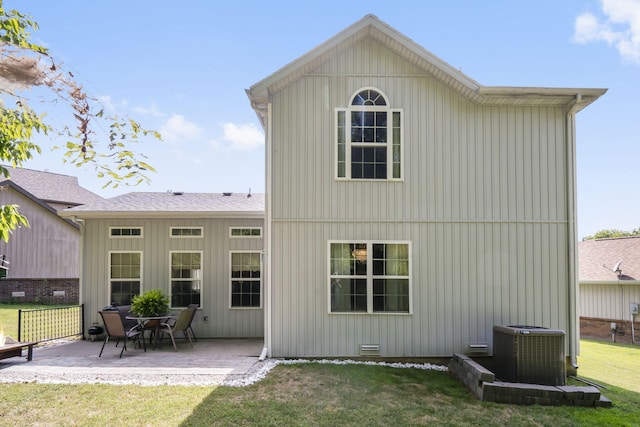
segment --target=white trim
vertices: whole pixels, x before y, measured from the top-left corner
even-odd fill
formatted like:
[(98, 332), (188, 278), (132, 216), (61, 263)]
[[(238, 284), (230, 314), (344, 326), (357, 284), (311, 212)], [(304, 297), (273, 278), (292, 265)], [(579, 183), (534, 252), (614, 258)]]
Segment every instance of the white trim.
[[(169, 237), (172, 238), (203, 238), (204, 234), (204, 227), (200, 226), (171, 226), (169, 231)], [(173, 230), (200, 230), (200, 234), (198, 235), (173, 235)]]
[[(352, 93), (347, 108), (334, 108), (334, 179), (338, 181), (369, 182), (403, 182), (405, 174), (404, 150), (405, 152), (404, 112), (402, 108), (392, 108), (385, 93), (375, 87), (363, 87)], [(364, 178), (352, 178), (352, 164), (351, 151), (353, 147), (383, 148), (383, 143), (369, 143), (365, 142), (355, 143), (351, 141), (351, 113), (355, 111), (364, 112), (387, 112), (387, 140), (384, 145), (387, 154), (386, 167), (386, 179)], [(393, 148), (394, 144), (393, 121), (395, 112), (400, 114), (400, 176), (396, 178), (393, 175)], [(353, 106), (352, 103), (354, 98), (364, 90), (372, 90), (377, 92), (384, 98), (386, 105), (382, 106), (360, 105)], [(339, 122), (338, 117), (341, 112), (344, 112), (345, 166), (345, 177), (339, 176), (339, 168), (338, 164), (339, 152), (338, 144), (339, 136)]]
[[(262, 238), (263, 236), (263, 227), (253, 226), (230, 226), (229, 229), (229, 237), (232, 238)], [(259, 230), (260, 234), (258, 235), (233, 235), (233, 230)]]
[[(139, 296), (144, 292), (144, 283), (143, 279), (144, 271), (144, 254), (142, 250), (111, 250), (107, 252), (107, 267), (108, 271), (107, 276), (108, 288), (107, 292), (108, 304), (112, 304), (112, 280), (114, 280), (111, 276), (112, 263), (111, 262), (111, 255), (118, 253), (131, 254), (136, 253), (140, 255), (140, 276), (138, 279), (140, 283)], [(121, 278), (120, 280), (128, 280), (133, 281), (137, 278), (133, 278), (123, 279)]]
[[(168, 281), (169, 287), (168, 291), (169, 299), (169, 305), (171, 309), (176, 309), (187, 308), (182, 306), (178, 306), (174, 307), (172, 304), (172, 286), (174, 279), (172, 276), (171, 271), (173, 266), (172, 263), (172, 255), (177, 253), (186, 254), (200, 254), (200, 276), (197, 280), (199, 281), (200, 287), (200, 303), (198, 309), (203, 309), (204, 296), (204, 256), (202, 250), (169, 250), (168, 275)], [(194, 281), (196, 280), (193, 278), (186, 278)]]
[[(264, 277), (263, 252), (260, 250), (230, 250), (228, 259), (229, 265), (228, 296), (229, 294), (228, 304), (228, 308), (232, 310), (255, 310), (262, 309), (264, 304), (264, 293), (263, 289)], [(246, 253), (255, 254), (259, 255), (260, 263), (260, 277), (258, 281), (260, 285), (260, 302), (259, 306), (255, 307), (250, 307), (236, 306), (238, 307), (232, 305), (232, 282), (235, 280), (232, 276), (232, 255), (238, 253)], [(256, 281), (255, 279), (251, 279), (251, 281)]]
[[(128, 238), (139, 239), (144, 237), (144, 226), (110, 226), (108, 232), (108, 238), (120, 239), (121, 238)], [(133, 230), (140, 229), (140, 235), (112, 235), (112, 231), (117, 229), (122, 230), (127, 230), (125, 229)]]
[[(327, 313), (333, 315), (407, 315), (412, 315), (413, 296), (412, 289), (413, 280), (412, 279), (413, 262), (412, 255), (412, 241), (404, 240), (383, 240), (350, 239), (346, 240), (327, 240), (327, 279), (326, 283), (327, 287)], [(333, 276), (331, 270), (331, 244), (367, 244), (367, 275), (362, 277), (367, 279), (367, 312), (331, 312), (331, 282)], [(373, 277), (407, 279), (408, 281), (408, 293), (409, 303), (407, 312), (382, 312), (373, 310)], [(409, 271), (407, 276), (374, 276), (373, 273), (371, 253), (373, 244), (406, 244), (408, 248)], [(343, 277), (351, 279), (355, 276), (348, 275)]]

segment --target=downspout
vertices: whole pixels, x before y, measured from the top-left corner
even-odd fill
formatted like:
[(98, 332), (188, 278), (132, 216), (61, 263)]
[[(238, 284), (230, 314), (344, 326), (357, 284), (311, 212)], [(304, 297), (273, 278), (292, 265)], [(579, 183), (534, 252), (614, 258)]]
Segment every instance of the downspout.
[(578, 294), (577, 265), (577, 257), (576, 253), (577, 241), (577, 204), (576, 183), (577, 179), (576, 160), (576, 147), (575, 116), (578, 106), (582, 99), (582, 95), (578, 93), (566, 116), (567, 124), (567, 189), (568, 243), (568, 310), (569, 316), (568, 321), (570, 341), (569, 344), (569, 361), (575, 374), (578, 367), (577, 360), (577, 356), (579, 349), (579, 315), (577, 309)]
[(272, 155), (272, 103), (267, 103), (267, 117), (265, 153), (265, 162), (266, 166), (265, 171), (266, 176), (265, 197), (265, 222), (264, 226), (265, 232), (265, 243), (264, 258), (263, 262), (266, 266), (267, 274), (265, 275), (264, 298), (264, 347), (260, 356), (259, 360), (263, 360), (272, 355), (272, 264), (270, 261), (271, 257), (272, 239), (271, 215), (272, 197), (272, 167), (271, 163)]

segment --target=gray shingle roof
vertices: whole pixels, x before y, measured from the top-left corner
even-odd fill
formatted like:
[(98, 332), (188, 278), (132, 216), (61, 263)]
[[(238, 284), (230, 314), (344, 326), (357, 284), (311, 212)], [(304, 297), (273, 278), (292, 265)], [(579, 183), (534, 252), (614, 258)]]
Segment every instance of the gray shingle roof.
[[(10, 180), (39, 199), (45, 202), (70, 205), (77, 205), (96, 202), (104, 199), (98, 195), (80, 186), (77, 177), (29, 169), (8, 167), (10, 174)], [(5, 181), (4, 176), (0, 175), (0, 181)]]
[(618, 280), (618, 274), (612, 270), (618, 262), (621, 262), (620, 267), (621, 271), (620, 280), (640, 280), (640, 237), (628, 237), (624, 238), (589, 240), (583, 241), (578, 244), (579, 268), (579, 282), (592, 281), (598, 281), (609, 282)]
[(104, 217), (152, 217), (178, 215), (207, 217), (236, 216), (240, 215), (256, 217), (263, 217), (265, 207), (264, 200), (264, 194), (230, 193), (145, 192), (133, 192), (97, 202), (61, 211), (63, 216), (91, 217), (95, 218)]

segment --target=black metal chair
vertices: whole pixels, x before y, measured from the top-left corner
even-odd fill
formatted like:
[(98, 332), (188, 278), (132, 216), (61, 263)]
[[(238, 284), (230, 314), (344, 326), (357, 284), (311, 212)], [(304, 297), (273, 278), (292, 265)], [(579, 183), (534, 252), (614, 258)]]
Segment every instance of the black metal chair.
[(121, 358), (124, 351), (127, 350), (127, 341), (141, 340), (143, 345), (144, 350), (146, 353), (146, 345), (144, 341), (143, 331), (139, 328), (137, 324), (129, 329), (125, 329), (125, 325), (120, 313), (116, 310), (108, 310), (104, 311), (99, 311), (99, 313), (102, 317), (105, 329), (105, 337), (99, 356), (101, 358), (105, 345), (112, 338), (117, 338), (116, 348), (120, 339), (123, 339), (123, 346), (119, 357)]

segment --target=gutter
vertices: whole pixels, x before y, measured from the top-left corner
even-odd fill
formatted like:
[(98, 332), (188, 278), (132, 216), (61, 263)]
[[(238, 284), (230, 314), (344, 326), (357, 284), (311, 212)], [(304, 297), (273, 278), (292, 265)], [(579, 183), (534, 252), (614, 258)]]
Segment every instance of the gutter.
[(577, 370), (577, 355), (579, 351), (579, 339), (578, 334), (579, 326), (579, 315), (577, 308), (579, 286), (576, 273), (577, 269), (577, 190), (576, 147), (575, 114), (581, 109), (582, 93), (575, 93), (575, 99), (566, 114), (567, 168), (567, 204), (568, 234), (567, 238), (568, 250), (568, 259), (569, 263), (568, 268), (568, 325), (571, 336), (569, 344), (569, 356), (571, 365)]

